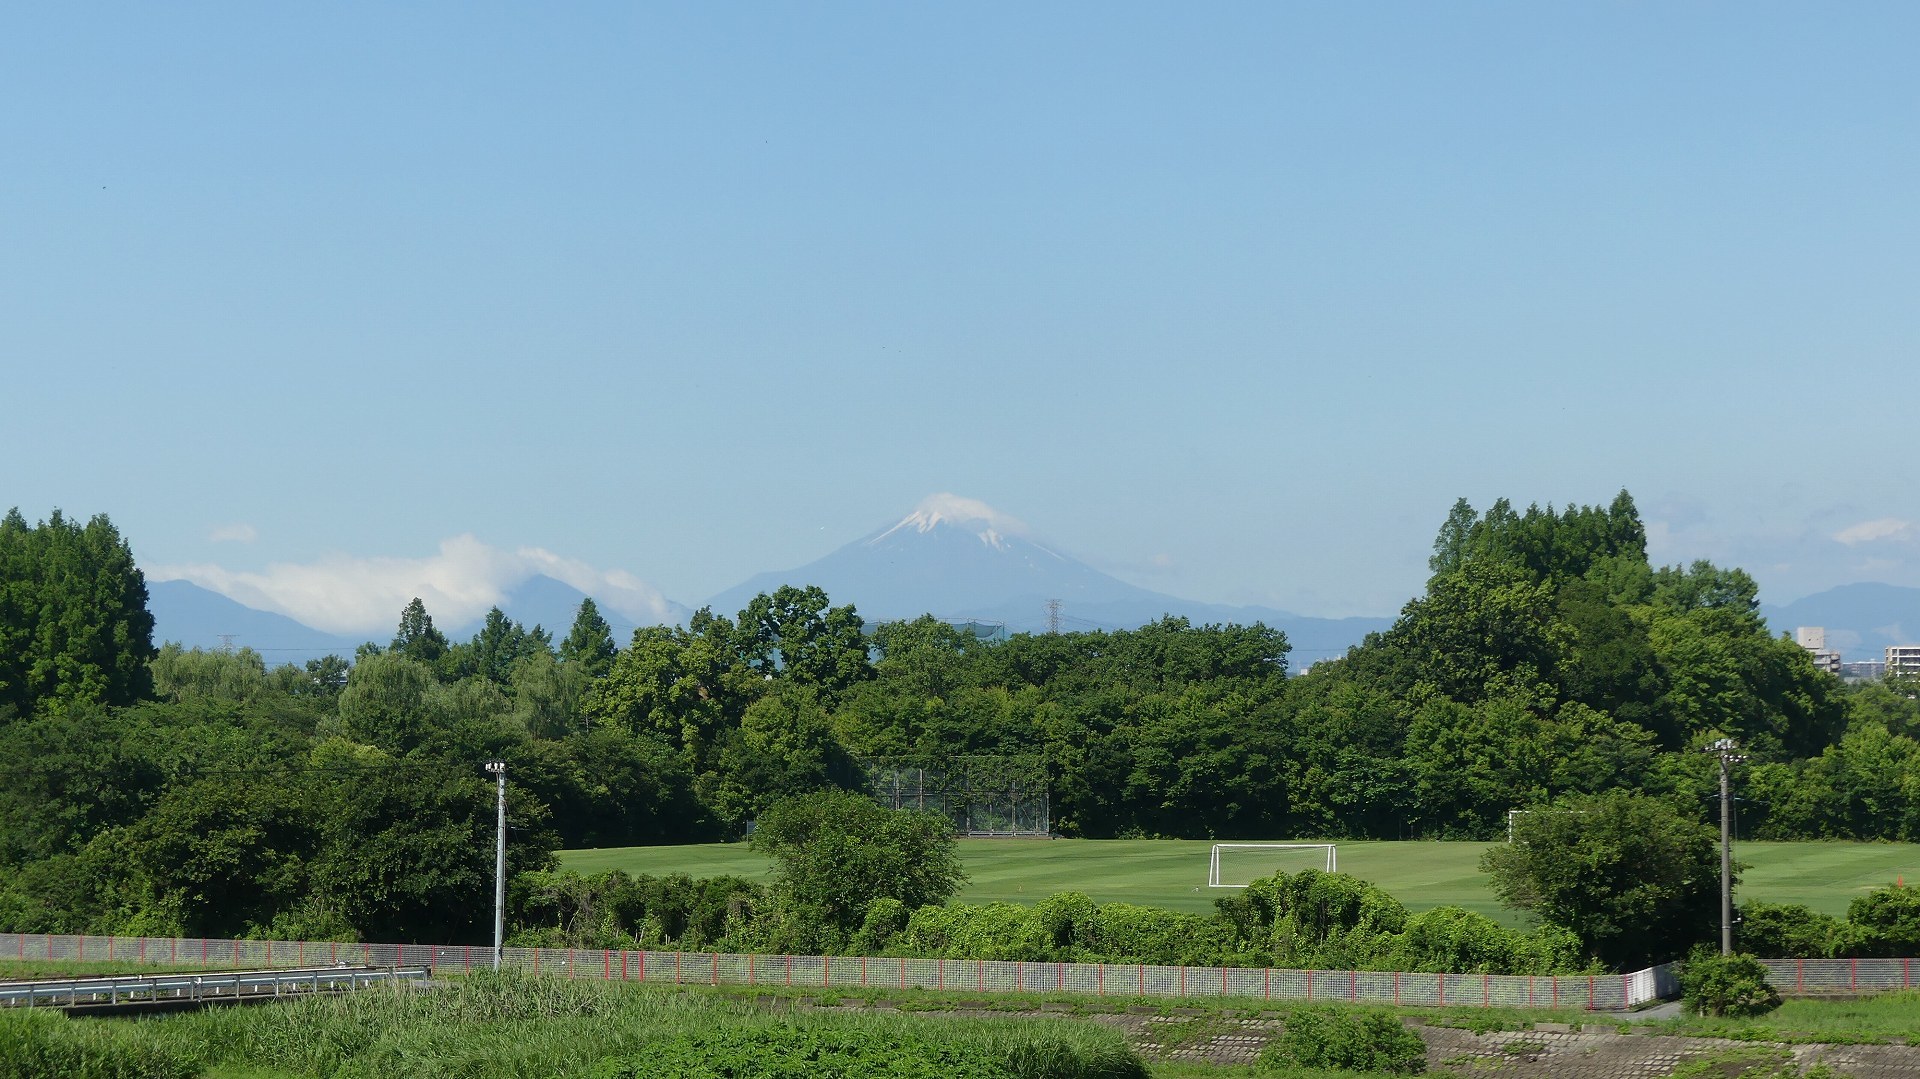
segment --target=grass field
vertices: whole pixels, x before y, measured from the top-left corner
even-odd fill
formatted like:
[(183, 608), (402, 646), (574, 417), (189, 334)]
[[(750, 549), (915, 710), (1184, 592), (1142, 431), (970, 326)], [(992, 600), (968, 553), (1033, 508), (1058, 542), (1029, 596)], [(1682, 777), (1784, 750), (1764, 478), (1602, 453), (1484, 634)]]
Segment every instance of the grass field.
[[(1210, 909), (1213, 898), (1224, 893), (1206, 888), (1210, 841), (1140, 840), (961, 840), (960, 849), (970, 880), (957, 898), (966, 902), (1032, 902), (1059, 891), (1083, 891), (1098, 901), (1118, 901), (1193, 911)], [(1920, 882), (1920, 844), (1748, 842), (1735, 845), (1735, 858), (1747, 864), (1736, 898), (1803, 904), (1825, 913), (1843, 915), (1851, 898), (1908, 875)], [(1477, 864), (1484, 842), (1340, 842), (1339, 869), (1377, 883), (1415, 910), (1455, 904), (1517, 925), (1487, 889)], [(633, 874), (764, 875), (768, 863), (741, 843), (565, 851), (559, 856), (564, 867), (588, 873), (618, 868)], [(1292, 870), (1319, 866), (1320, 851), (1275, 855), (1274, 867)]]

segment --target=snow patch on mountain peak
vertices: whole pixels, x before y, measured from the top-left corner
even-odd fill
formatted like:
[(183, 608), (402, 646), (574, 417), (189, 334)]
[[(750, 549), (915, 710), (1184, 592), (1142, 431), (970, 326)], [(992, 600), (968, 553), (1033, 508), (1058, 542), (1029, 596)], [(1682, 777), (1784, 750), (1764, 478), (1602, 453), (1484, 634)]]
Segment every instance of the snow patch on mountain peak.
[(928, 496), (909, 514), (896, 524), (868, 542), (874, 546), (895, 533), (907, 530), (923, 534), (943, 525), (971, 532), (985, 545), (996, 550), (1008, 550), (1008, 536), (1025, 536), (1028, 527), (1017, 519), (998, 511), (981, 501), (943, 492)]

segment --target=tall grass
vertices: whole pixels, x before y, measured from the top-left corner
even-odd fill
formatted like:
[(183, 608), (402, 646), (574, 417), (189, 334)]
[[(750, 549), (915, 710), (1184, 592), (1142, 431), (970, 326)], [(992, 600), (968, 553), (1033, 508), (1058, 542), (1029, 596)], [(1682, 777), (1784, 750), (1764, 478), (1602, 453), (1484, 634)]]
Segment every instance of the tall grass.
[(1920, 990), (1901, 990), (1845, 999), (1791, 998), (1767, 1015), (1749, 1019), (1724, 1019), (1690, 1016), (1669, 1021), (1664, 1027), (1675, 1032), (1770, 1041), (1852, 1043), (1884, 1042), (1896, 1037), (1920, 1042)]
[[(747, 1041), (772, 1046), (811, 1041), (859, 1058), (860, 1074), (911, 1075), (905, 1065), (918, 1054), (957, 1054), (998, 1074), (1023, 1079), (1145, 1079), (1146, 1068), (1115, 1031), (1072, 1021), (931, 1018), (882, 1014), (776, 1013), (742, 1000), (630, 985), (506, 975), (475, 977), (431, 988), (396, 986), (356, 994), (136, 1020), (65, 1020), (47, 1013), (9, 1019), (0, 1029), (0, 1079), (185, 1079), (205, 1068), (219, 1074), (356, 1079), (549, 1079), (607, 1074), (673, 1074), (675, 1069), (648, 1073), (649, 1060)], [(643, 1070), (608, 1071), (616, 1063)]]

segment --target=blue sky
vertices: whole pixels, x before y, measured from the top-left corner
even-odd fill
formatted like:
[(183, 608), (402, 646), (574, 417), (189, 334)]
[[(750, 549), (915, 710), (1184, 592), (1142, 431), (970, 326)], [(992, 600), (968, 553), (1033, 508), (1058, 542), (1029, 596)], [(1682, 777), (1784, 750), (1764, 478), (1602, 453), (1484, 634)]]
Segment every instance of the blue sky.
[(1704, 557), (1749, 568), (1775, 603), (1852, 580), (1920, 585), (1920, 486), (1901, 478), (1915, 451), (1911, 386), (1920, 331), (1920, 69), (1910, 61), (1920, 17), (1910, 5), (1168, 4), (421, 5), (11, 5), (0, 19), (0, 503), (112, 516), (155, 574), (250, 582), (297, 614), (302, 598), (423, 575), (464, 596), (541, 565), (694, 604), (758, 571), (802, 564), (948, 490), (984, 501), (1103, 570), (1178, 595), (1323, 614), (1390, 613), (1421, 586), (1432, 535), (1454, 499), (1592, 503), (1632, 490), (1665, 562)]

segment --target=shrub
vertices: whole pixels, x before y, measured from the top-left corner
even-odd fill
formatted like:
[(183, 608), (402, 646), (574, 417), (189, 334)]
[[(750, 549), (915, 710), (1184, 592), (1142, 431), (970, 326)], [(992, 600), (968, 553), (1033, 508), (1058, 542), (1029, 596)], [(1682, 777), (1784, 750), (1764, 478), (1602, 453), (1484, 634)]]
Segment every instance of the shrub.
[(923, 906), (912, 913), (900, 942), (910, 954), (937, 958), (1034, 961), (1044, 958), (1034, 908), (1008, 903), (992, 903), (980, 905)]
[(1227, 958), (1233, 946), (1231, 928), (1218, 918), (1129, 904), (1111, 903), (1098, 905), (1095, 944), (1091, 953), (1081, 957), (1081, 961), (1126, 962), (1171, 965), (1217, 965)]
[(1035, 907), (1037, 927), (1058, 958), (1070, 959), (1093, 947), (1098, 932), (1099, 925), (1093, 900), (1081, 892), (1054, 893)]
[(1520, 934), (1476, 913), (1457, 907), (1433, 908), (1410, 918), (1396, 948), (1387, 957), (1395, 969), (1465, 973), (1506, 972), (1512, 969)]
[(906, 906), (897, 899), (883, 896), (869, 904), (863, 925), (850, 942), (853, 950), (863, 955), (885, 955), (897, 936), (906, 929), (910, 913)]
[(1847, 938), (1843, 943), (1847, 956), (1892, 957), (1920, 954), (1920, 886), (1891, 885), (1854, 898), (1849, 905)]
[(1737, 946), (1746, 954), (1779, 958), (1817, 958), (1830, 956), (1842, 940), (1842, 922), (1803, 905), (1750, 902), (1740, 905), (1738, 922), (1735, 929)]
[(894, 898), (910, 909), (946, 901), (967, 878), (958, 858), (952, 823), (941, 815), (912, 810), (891, 810), (863, 795), (829, 789), (780, 801), (762, 812), (749, 844), (773, 863), (772, 895), (793, 930), (811, 930), (796, 943), (804, 944), (807, 936), (822, 944), (845, 941), (863, 926), (869, 904), (882, 897)]
[(1340, 1011), (1302, 1008), (1288, 1014), (1281, 1037), (1269, 1043), (1259, 1056), (1256, 1068), (1264, 1074), (1289, 1068), (1334, 1068), (1391, 1074), (1418, 1074), (1426, 1071), (1427, 1049), (1419, 1035), (1405, 1027), (1395, 1015), (1379, 1010)]
[(1782, 999), (1769, 983), (1766, 968), (1751, 955), (1734, 954), (1729, 956), (1711, 955), (1698, 957), (1685, 964), (1680, 974), (1683, 1000), (1687, 1008), (1694, 1013), (1708, 1016), (1747, 1017), (1761, 1015), (1779, 1006)]

